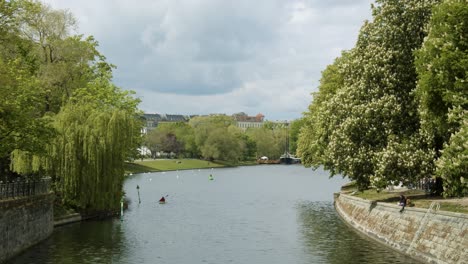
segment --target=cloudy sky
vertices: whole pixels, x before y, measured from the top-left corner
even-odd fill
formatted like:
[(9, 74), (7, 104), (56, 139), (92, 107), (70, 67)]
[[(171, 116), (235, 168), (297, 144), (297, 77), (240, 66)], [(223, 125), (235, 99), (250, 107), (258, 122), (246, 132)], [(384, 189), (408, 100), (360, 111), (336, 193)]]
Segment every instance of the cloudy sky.
[(364, 21), (371, 18), (370, 0), (173, 0), (79, 0), (44, 0), (54, 8), (70, 10), (78, 20), (78, 34), (93, 35), (100, 42), (100, 50), (117, 68), (114, 73), (114, 82), (122, 88), (134, 90), (142, 101), (140, 108), (147, 113), (194, 114), (222, 113), (229, 114), (244, 112), (252, 116), (262, 112), (268, 120), (289, 120), (300, 118), (311, 102), (311, 92), (317, 91), (321, 71), (346, 49), (354, 46), (360, 28)]

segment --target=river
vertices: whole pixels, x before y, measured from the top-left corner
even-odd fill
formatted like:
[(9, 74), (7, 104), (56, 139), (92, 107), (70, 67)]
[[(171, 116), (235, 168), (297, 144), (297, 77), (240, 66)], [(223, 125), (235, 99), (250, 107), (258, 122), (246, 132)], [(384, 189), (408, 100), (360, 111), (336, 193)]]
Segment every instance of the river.
[[(342, 222), (333, 207), (333, 194), (347, 181), (339, 177), (329, 178), (327, 173), (321, 170), (314, 171), (298, 165), (262, 165), (231, 168), (179, 171), (137, 174), (126, 180), (124, 188), (131, 202), (122, 219), (116, 218), (98, 221), (87, 221), (56, 228), (51, 237), (8, 262), (21, 264), (30, 263), (171, 263), (177, 264), (212, 263), (266, 264), (285, 263), (417, 263), (411, 259), (360, 235)], [(161, 204), (157, 202), (162, 196), (166, 196), (167, 204)], [(142, 202), (138, 202), (137, 184)], [(214, 180), (207, 179), (212, 173)]]

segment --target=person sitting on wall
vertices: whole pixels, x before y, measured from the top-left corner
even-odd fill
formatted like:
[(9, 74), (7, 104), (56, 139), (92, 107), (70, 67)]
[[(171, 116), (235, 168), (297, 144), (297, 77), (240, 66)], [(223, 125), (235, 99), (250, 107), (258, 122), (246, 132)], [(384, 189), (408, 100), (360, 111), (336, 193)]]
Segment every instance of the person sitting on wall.
[(404, 209), (407, 204), (407, 199), (402, 193), (400, 196), (400, 199), (398, 203), (399, 206), (402, 206), (402, 210), (401, 208), (400, 212), (403, 212)]

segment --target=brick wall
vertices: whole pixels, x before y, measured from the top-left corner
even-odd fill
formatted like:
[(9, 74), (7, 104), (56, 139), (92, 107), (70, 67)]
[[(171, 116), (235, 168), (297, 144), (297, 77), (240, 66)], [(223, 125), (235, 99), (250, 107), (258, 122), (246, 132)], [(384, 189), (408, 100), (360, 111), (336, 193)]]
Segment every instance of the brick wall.
[(43, 194), (34, 196), (18, 199), (0, 201), (0, 263), (8, 259), (35, 244), (47, 238), (53, 231), (53, 194)]
[(344, 194), (340, 194), (335, 197), (335, 207), (338, 213), (343, 219), (347, 223), (364, 234), (420, 261), (428, 263), (445, 263), (468, 264), (468, 214), (454, 213), (436, 210), (436, 206), (431, 210), (408, 207), (401, 213), (398, 211), (402, 208), (396, 205), (385, 203), (373, 202)]

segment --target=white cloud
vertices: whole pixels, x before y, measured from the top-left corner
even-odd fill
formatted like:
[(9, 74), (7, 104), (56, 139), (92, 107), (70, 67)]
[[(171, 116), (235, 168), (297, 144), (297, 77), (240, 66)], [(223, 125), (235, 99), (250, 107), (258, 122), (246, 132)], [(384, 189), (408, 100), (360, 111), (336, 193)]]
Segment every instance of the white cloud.
[(47, 0), (54, 8), (68, 9), (79, 19), (79, 33), (94, 35), (100, 43), (100, 50), (110, 62), (119, 66), (114, 75), (116, 84), (126, 89), (134, 89), (142, 99), (141, 109), (148, 112), (192, 114), (246, 112), (250, 114), (262, 112), (269, 120), (299, 118), (311, 101), (310, 93), (316, 90), (321, 71), (337, 57), (343, 49), (350, 49), (354, 44), (360, 27), (365, 19), (370, 19), (370, 0), (303, 0), (220, 1), (216, 0), (158, 0), (123, 1), (107, 0), (93, 1), (89, 0), (75, 1)]

